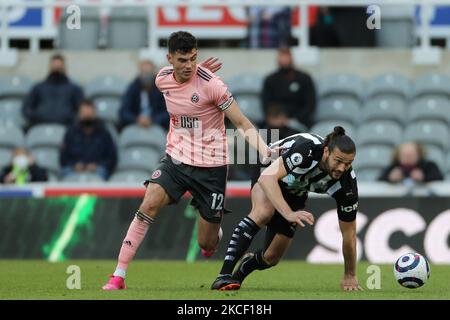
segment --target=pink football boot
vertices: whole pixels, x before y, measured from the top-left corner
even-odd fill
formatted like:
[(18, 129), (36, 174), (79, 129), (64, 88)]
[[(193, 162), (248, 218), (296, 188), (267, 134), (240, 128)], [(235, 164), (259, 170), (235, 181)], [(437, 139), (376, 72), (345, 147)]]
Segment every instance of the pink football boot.
[(104, 290), (110, 291), (111, 290), (119, 290), (126, 289), (124, 278), (123, 278), (119, 276), (109, 275), (110, 279), (102, 288)]
[(218, 250), (219, 244), (221, 240), (223, 235), (223, 231), (221, 227), (220, 227), (218, 235), (218, 239), (217, 244), (215, 248), (209, 251), (205, 250), (206, 249), (201, 248), (201, 253), (205, 258), (209, 258), (210, 257)]

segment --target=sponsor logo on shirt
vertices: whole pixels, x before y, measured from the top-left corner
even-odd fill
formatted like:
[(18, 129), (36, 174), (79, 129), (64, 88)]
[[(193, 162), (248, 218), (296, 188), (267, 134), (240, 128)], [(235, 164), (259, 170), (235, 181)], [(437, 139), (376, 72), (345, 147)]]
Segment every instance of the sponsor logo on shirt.
[(180, 117), (181, 123), (181, 127), (184, 128), (198, 128), (199, 126), (199, 119), (196, 117), (192, 117), (182, 116)]
[(151, 177), (152, 179), (156, 179), (160, 177), (161, 175), (161, 170), (158, 170), (154, 171)]
[(357, 201), (354, 205), (346, 206), (347, 207), (342, 206), (340, 207), (341, 211), (348, 213), (352, 212), (353, 211), (357, 210), (358, 206), (358, 202)]
[(293, 165), (296, 166), (297, 166), (302, 163), (303, 159), (302, 155), (299, 153), (295, 153), (290, 156), (290, 160), (291, 159)]

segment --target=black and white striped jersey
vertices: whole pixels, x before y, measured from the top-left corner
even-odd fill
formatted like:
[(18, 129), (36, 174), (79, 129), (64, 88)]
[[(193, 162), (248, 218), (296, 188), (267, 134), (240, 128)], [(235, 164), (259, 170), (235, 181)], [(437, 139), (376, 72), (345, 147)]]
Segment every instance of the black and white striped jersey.
[(328, 194), (336, 200), (339, 219), (346, 221), (353, 221), (356, 216), (358, 201), (358, 193), (356, 176), (354, 170), (351, 168), (342, 175), (339, 180), (335, 180), (325, 171), (318, 167), (323, 155), (323, 138), (315, 134), (309, 133), (299, 133), (286, 138), (271, 144), (270, 147), (274, 147), (278, 146), (283, 147), (281, 155), (287, 174), (280, 182), (280, 187), (292, 194), (306, 199), (308, 192), (313, 192), (321, 194)]

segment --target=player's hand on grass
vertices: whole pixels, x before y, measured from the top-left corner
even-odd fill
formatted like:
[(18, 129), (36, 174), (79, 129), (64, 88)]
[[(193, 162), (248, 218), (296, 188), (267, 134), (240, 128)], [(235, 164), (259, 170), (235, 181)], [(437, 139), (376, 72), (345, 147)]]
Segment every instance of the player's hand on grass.
[(203, 67), (209, 70), (214, 73), (221, 69), (222, 65), (218, 58), (211, 57), (207, 59), (200, 64)]
[(341, 290), (346, 291), (361, 291), (363, 290), (358, 281), (356, 277), (357, 276), (344, 275), (344, 276), (341, 282)]
[(305, 222), (309, 224), (309, 225), (313, 225), (314, 223), (314, 219), (313, 215), (309, 212), (300, 210), (301, 211), (296, 211), (289, 215), (287, 220), (292, 223), (294, 223), (298, 224), (302, 227), (305, 227), (305, 224), (302, 222)]

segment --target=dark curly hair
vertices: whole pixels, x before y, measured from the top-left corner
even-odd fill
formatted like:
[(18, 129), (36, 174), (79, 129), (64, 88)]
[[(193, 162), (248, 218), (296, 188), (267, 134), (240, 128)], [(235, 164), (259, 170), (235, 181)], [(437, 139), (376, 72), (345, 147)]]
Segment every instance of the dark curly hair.
[(178, 52), (185, 54), (192, 51), (192, 50), (197, 48), (197, 40), (193, 35), (188, 32), (184, 31), (176, 31), (178, 32), (174, 32), (169, 36), (168, 43), (168, 49), (171, 54)]
[(347, 154), (351, 154), (356, 152), (356, 147), (354, 141), (350, 137), (346, 135), (344, 128), (340, 126), (336, 126), (332, 132), (326, 136), (325, 140), (323, 145), (328, 147), (331, 153), (337, 146), (340, 151)]

